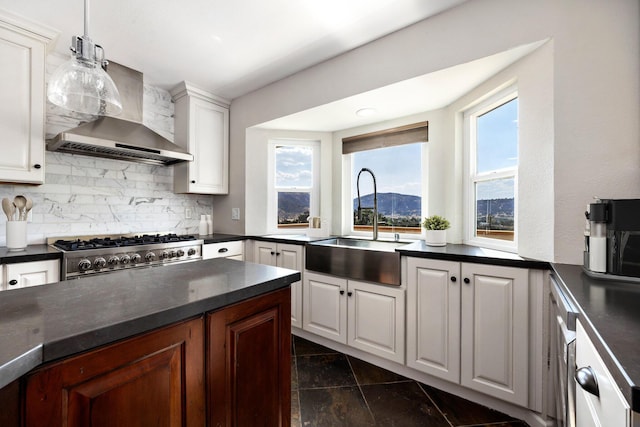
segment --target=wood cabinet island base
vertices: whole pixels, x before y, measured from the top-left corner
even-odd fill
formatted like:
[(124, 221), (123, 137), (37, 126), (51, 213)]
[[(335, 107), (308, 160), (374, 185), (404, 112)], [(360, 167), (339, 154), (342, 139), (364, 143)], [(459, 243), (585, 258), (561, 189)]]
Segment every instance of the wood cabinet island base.
[(285, 426), (290, 426), (290, 342), (290, 289), (286, 288), (249, 299), (200, 316), (42, 366), (23, 378), (23, 425), (27, 427), (53, 426), (84, 427), (115, 426)]

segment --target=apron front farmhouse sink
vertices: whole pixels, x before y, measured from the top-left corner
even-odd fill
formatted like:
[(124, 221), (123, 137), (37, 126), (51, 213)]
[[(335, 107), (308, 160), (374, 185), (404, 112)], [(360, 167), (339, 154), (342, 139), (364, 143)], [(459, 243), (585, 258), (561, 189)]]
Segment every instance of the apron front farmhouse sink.
[(400, 286), (400, 254), (394, 250), (409, 243), (403, 242), (359, 239), (338, 237), (312, 242), (306, 245), (305, 257), (306, 269), (322, 273), (351, 279), (367, 281)]

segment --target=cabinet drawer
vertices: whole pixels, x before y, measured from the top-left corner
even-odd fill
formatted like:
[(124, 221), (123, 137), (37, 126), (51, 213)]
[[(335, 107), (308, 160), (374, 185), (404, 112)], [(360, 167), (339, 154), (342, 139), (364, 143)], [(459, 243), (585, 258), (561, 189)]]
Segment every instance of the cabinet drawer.
[(578, 426), (593, 426), (624, 427), (629, 425), (629, 406), (622, 395), (600, 356), (579, 321), (577, 321), (576, 336), (576, 369), (590, 367), (596, 379), (599, 397), (583, 389), (580, 385), (576, 383), (576, 420)]
[(5, 289), (9, 290), (58, 282), (60, 281), (60, 261), (56, 260), (46, 260), (44, 261), (36, 261), (10, 264), (6, 264), (4, 274)]
[(227, 242), (208, 244), (203, 245), (203, 259), (209, 259), (222, 257), (238, 259), (242, 259), (243, 254), (244, 242), (242, 241), (233, 241), (231, 242)]

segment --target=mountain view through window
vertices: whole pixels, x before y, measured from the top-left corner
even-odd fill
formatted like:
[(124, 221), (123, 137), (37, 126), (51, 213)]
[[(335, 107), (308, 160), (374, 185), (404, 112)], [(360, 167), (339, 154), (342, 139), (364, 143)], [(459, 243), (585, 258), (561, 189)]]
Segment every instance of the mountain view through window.
[(379, 230), (397, 233), (421, 233), (422, 205), (422, 143), (416, 143), (357, 152), (352, 154), (352, 180), (353, 220), (354, 230), (370, 230), (373, 222), (373, 208), (374, 204), (373, 181), (369, 173), (363, 172), (360, 176), (360, 191), (361, 211), (358, 217), (357, 180), (358, 174), (364, 167), (372, 170), (376, 177), (378, 209), (378, 218)]

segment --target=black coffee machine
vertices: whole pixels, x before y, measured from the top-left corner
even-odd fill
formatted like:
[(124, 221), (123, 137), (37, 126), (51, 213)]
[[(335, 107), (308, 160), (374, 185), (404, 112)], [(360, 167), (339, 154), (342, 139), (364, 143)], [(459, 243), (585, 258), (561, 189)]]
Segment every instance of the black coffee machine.
[(589, 210), (586, 214), (590, 225), (590, 234), (587, 240), (585, 258), (585, 268), (588, 272), (635, 278), (640, 278), (640, 199), (602, 199), (590, 204)]

